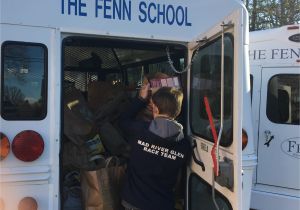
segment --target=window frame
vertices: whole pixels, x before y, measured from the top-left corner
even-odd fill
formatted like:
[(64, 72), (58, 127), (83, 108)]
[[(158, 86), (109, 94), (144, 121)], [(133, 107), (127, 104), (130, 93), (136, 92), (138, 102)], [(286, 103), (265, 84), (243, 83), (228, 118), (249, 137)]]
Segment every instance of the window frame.
[(254, 79), (254, 75), (252, 74), (250, 74), (250, 90), (251, 100), (251, 104), (252, 106), (253, 94), (253, 89)]
[(44, 56), (44, 67), (43, 71), (44, 75), (44, 89), (41, 85), (41, 93), (42, 93), (44, 97), (42, 99), (42, 113), (40, 116), (36, 117), (16, 117), (16, 116), (7, 118), (4, 113), (4, 109), (0, 108), (0, 114), (3, 119), (9, 121), (36, 121), (45, 119), (47, 115), (48, 111), (48, 59), (48, 49), (46, 45), (41, 43), (30, 42), (16, 41), (6, 41), (2, 43), (1, 48), (1, 89), (0, 93), (1, 97), (0, 98), (1, 102), (1, 107), (2, 107), (3, 107), (4, 99), (4, 51), (6, 46), (9, 45), (13, 45), (26, 46), (31, 47), (29, 46), (39, 47), (43, 48)]

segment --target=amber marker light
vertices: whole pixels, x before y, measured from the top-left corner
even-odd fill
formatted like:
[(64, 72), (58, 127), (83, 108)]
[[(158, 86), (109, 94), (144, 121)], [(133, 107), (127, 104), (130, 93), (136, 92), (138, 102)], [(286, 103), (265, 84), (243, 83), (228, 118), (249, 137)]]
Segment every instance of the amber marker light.
[(4, 202), (2, 198), (0, 198), (0, 210), (5, 210)]
[(246, 146), (247, 146), (248, 142), (248, 136), (246, 131), (244, 130), (242, 130), (242, 149), (243, 151)]
[[(0, 132), (0, 161), (4, 159), (8, 156), (10, 149), (10, 144), (9, 140), (6, 135)], [(1, 207), (0, 209), (1, 210)]]
[(18, 210), (36, 210), (38, 209), (38, 205), (36, 200), (34, 198), (30, 197), (25, 197), (19, 202), (18, 206)]

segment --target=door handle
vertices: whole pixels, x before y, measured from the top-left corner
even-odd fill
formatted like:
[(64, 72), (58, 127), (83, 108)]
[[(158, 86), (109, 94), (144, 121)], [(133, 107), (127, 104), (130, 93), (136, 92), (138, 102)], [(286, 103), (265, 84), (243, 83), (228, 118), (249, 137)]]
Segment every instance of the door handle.
[(195, 152), (195, 148), (197, 148), (197, 144), (196, 140), (193, 140), (192, 151), (192, 155), (194, 162), (200, 166), (201, 166), (203, 172), (204, 170), (205, 172), (205, 166), (203, 162), (197, 159)]

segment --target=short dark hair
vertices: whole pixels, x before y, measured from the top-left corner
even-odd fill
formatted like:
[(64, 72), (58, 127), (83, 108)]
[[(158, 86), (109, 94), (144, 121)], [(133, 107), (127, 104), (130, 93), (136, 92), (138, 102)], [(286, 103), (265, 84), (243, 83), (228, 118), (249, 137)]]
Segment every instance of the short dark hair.
[(181, 110), (183, 95), (182, 91), (176, 88), (168, 87), (163, 87), (153, 94), (152, 99), (153, 103), (157, 106), (158, 109), (160, 114), (165, 114), (172, 118), (176, 118), (179, 114)]

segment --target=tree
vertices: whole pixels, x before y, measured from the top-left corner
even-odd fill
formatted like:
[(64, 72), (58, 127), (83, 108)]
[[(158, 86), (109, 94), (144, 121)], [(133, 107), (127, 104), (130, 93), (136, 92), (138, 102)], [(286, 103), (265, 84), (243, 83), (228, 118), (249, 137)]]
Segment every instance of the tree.
[(279, 27), (284, 25), (295, 24), (300, 23), (300, 0), (243, 0), (244, 3), (249, 13), (249, 30), (251, 31), (272, 28)]
[(10, 86), (5, 86), (4, 91), (4, 93), (5, 101), (13, 105), (17, 105), (23, 102), (25, 98), (25, 96), (19, 88), (14, 86), (8, 87)]

